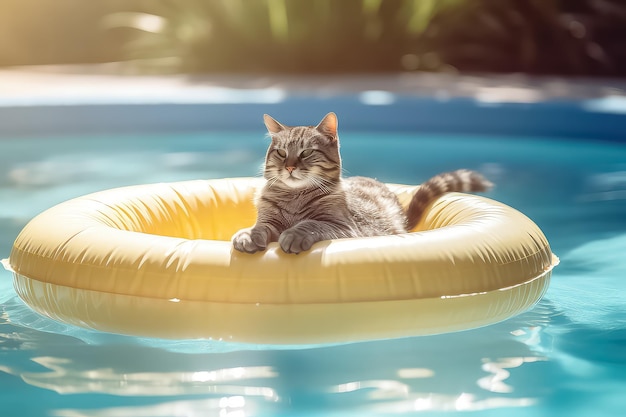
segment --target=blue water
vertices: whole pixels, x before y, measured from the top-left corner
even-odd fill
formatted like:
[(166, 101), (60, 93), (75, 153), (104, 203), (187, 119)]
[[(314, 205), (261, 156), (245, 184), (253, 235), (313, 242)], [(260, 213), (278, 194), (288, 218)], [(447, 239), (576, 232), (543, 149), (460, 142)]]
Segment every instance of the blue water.
[[(73, 327), (38, 316), (16, 298), (10, 273), (0, 270), (0, 414), (4, 417), (54, 416), (73, 417), (209, 416), (232, 417), (267, 416), (471, 415), (490, 416), (621, 416), (626, 408), (626, 175), (626, 143), (541, 138), (368, 133), (351, 131), (342, 133), (342, 151), (347, 175), (370, 175), (386, 182), (419, 183), (437, 172), (464, 167), (480, 170), (498, 185), (490, 195), (528, 214), (544, 231), (561, 261), (545, 298), (531, 310), (507, 321), (482, 328), (452, 334), (323, 346), (278, 346), (244, 345), (210, 341), (168, 341), (107, 334)], [(56, 203), (85, 193), (118, 186), (164, 181), (257, 175), (266, 145), (261, 129), (247, 132), (213, 132), (142, 136), (81, 136), (10, 138), (0, 141), (0, 257), (7, 257), (16, 234), (32, 216)]]

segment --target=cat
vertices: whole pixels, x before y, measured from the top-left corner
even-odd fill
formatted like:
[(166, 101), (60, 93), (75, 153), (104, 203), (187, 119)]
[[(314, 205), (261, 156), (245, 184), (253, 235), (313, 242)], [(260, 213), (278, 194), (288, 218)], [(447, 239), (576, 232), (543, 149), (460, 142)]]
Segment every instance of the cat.
[(265, 250), (270, 242), (278, 242), (284, 252), (296, 254), (309, 250), (313, 244), (322, 240), (386, 235), (406, 233), (416, 226), (425, 209), (438, 197), (451, 191), (476, 192), (488, 190), (493, 185), (476, 171), (462, 170), (436, 175), (421, 185), (412, 198), (406, 213), (399, 202), (397, 196), (382, 183), (367, 177), (342, 177), (342, 167), (337, 129), (338, 123), (337, 116), (331, 112), (326, 115), (317, 126), (286, 126), (266, 114), (264, 120), (271, 139), (265, 160), (264, 171), (265, 184), (257, 196), (256, 203), (258, 215), (255, 226), (241, 230), (234, 235), (232, 240), (234, 248), (238, 251), (252, 253)]

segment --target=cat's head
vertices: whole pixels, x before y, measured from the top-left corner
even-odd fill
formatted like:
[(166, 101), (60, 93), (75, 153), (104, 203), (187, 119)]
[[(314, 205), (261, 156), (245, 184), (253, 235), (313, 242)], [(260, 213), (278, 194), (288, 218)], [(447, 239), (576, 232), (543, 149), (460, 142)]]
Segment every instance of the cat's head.
[(327, 187), (338, 182), (341, 175), (341, 160), (339, 152), (339, 144), (337, 132), (337, 116), (332, 112), (327, 114), (317, 126), (301, 126), (293, 127), (285, 126), (268, 115), (264, 115), (264, 120), (271, 139), (271, 143), (268, 149), (264, 171), (264, 176), (272, 186), (277, 186), (296, 189), (313, 188), (327, 189)]

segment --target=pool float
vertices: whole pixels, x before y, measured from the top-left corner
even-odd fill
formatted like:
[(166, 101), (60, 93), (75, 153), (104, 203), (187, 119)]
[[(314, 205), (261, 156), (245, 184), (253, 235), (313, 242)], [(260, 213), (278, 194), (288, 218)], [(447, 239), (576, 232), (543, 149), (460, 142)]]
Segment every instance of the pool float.
[[(558, 263), (543, 233), (531, 220), (511, 207), (480, 196), (455, 193), (447, 194), (433, 203), (413, 233), (378, 237), (322, 241), (301, 255), (286, 254), (274, 243), (264, 252), (251, 255), (234, 251), (230, 239), (237, 230), (255, 223), (253, 196), (262, 183), (260, 179), (240, 178), (236, 179), (202, 180), (126, 187), (104, 191), (69, 200), (39, 214), (26, 225), (16, 239), (6, 266), (13, 271), (15, 292), (35, 311), (63, 322), (108, 332), (173, 339), (202, 338), (268, 344), (339, 342), (442, 333), (477, 327), (504, 320), (535, 305), (547, 289), (552, 268)], [(390, 185), (405, 204), (417, 187)]]

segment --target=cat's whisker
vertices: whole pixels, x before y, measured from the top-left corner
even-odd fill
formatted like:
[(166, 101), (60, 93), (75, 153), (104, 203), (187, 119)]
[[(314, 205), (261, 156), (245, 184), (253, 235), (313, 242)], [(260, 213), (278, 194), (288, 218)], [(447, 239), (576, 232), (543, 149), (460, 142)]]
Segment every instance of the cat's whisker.
[(333, 191), (333, 187), (336, 186), (337, 182), (329, 178), (321, 178), (321, 180), (323, 183), (323, 184), (328, 191), (328, 193), (331, 193)]
[(328, 185), (327, 185), (329, 181), (323, 178), (313, 175), (308, 175), (306, 178), (309, 183), (310, 184), (315, 187), (319, 189), (325, 194), (330, 194), (332, 191)]
[(270, 177), (267, 179), (267, 187), (270, 188), (280, 179), (280, 177), (279, 175), (275, 175)]
[(326, 183), (322, 182), (321, 184), (320, 182), (320, 189), (321, 189), (327, 194), (328, 194), (332, 193), (332, 189)]

